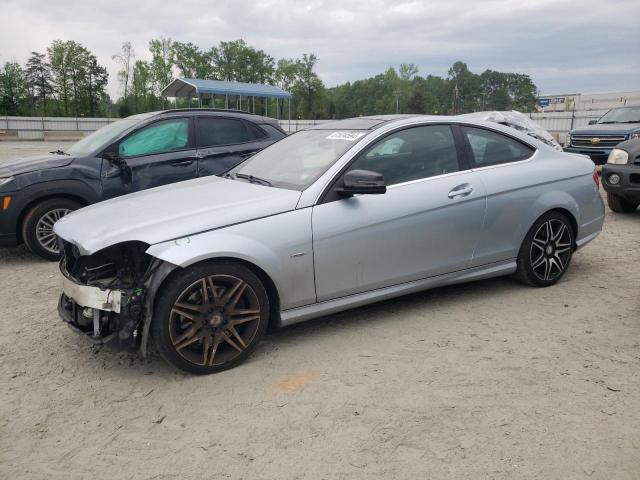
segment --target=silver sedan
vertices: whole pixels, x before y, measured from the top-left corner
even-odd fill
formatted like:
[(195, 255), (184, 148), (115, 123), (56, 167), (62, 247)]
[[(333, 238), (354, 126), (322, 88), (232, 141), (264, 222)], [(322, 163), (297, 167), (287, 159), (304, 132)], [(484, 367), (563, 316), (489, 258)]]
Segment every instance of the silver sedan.
[(55, 226), (64, 255), (61, 265), (64, 288), (58, 307), (62, 319), (92, 342), (139, 348), (144, 356), (150, 336), (164, 358), (177, 367), (193, 373), (212, 373), (238, 365), (251, 353), (269, 325), (282, 326), (436, 286), (513, 274), (528, 286), (547, 287), (559, 281), (570, 265), (573, 253), (600, 234), (605, 216), (593, 163), (586, 157), (559, 152), (526, 134), (492, 123), (458, 117), (382, 116), (335, 121), (296, 133), (263, 150), (223, 176), (198, 179), (136, 193), (84, 208), (63, 218)]

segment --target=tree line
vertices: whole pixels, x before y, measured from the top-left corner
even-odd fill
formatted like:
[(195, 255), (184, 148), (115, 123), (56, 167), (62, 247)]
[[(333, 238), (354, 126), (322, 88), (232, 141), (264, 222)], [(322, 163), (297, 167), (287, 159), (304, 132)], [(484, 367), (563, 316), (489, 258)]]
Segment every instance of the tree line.
[[(299, 58), (276, 59), (264, 51), (249, 45), (243, 40), (224, 41), (206, 50), (190, 42), (184, 43), (166, 37), (149, 41), (147, 59), (140, 59), (130, 42), (124, 42), (120, 50), (112, 56), (119, 66), (117, 77), (120, 87), (120, 96), (114, 102), (107, 93), (108, 73), (89, 49), (74, 41), (55, 41), (43, 52), (33, 52), (24, 66), (16, 62), (7, 62), (0, 70), (0, 115), (53, 116), (124, 116), (163, 108), (161, 90), (177, 77), (262, 83), (275, 85), (293, 94), (291, 117), (305, 119), (343, 118), (374, 114), (406, 113), (453, 114), (484, 110), (508, 110), (533, 111), (536, 101), (537, 89), (529, 75), (488, 70), (478, 74), (471, 72), (464, 62), (455, 62), (444, 77), (434, 75), (420, 76), (416, 64), (402, 64), (376, 76), (327, 88), (317, 74), (318, 57), (312, 53), (305, 53)], [(256, 98), (256, 112), (262, 112), (264, 100)], [(188, 99), (179, 99), (177, 105), (190, 106)], [(289, 115), (281, 103), (279, 114), (283, 117)], [(206, 106), (224, 106), (206, 99)]]

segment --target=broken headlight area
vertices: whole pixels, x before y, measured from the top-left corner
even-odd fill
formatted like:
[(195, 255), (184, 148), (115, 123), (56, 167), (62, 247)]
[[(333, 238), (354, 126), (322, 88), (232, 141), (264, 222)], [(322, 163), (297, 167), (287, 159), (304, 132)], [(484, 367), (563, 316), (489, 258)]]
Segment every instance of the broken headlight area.
[(63, 256), (60, 265), (63, 278), (63, 293), (60, 298), (58, 309), (61, 317), (74, 330), (87, 336), (93, 344), (106, 344), (118, 348), (131, 348), (138, 344), (140, 327), (142, 322), (147, 282), (157, 264), (145, 251), (149, 246), (141, 242), (131, 242), (115, 245), (89, 256), (81, 256), (75, 246), (68, 242), (62, 241)]

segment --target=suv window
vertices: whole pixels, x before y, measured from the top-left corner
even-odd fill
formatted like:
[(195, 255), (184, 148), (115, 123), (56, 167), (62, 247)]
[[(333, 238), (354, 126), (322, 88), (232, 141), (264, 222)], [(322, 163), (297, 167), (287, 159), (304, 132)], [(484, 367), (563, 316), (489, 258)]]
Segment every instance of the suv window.
[(189, 143), (189, 120), (185, 118), (180, 118), (156, 122), (135, 132), (120, 142), (118, 149), (119, 156), (124, 157), (129, 157), (170, 152), (187, 148)]
[(276, 139), (278, 140), (283, 138), (287, 136), (280, 128), (273, 125), (267, 124), (262, 124), (261, 127), (264, 130), (269, 133), (271, 137)]
[(249, 133), (243, 122), (239, 120), (225, 118), (207, 117), (198, 117), (198, 129), (199, 147), (206, 147), (242, 143), (252, 140)]
[(267, 134), (259, 127), (250, 122), (245, 122), (246, 126), (249, 132), (249, 135), (251, 140), (256, 140), (267, 136)]
[(485, 166), (512, 162), (524, 160), (530, 157), (533, 153), (534, 149), (518, 141), (494, 131), (478, 128), (462, 126), (462, 130), (469, 144), (474, 162), (478, 166)]
[(383, 174), (387, 185), (391, 185), (444, 174), (459, 171), (459, 164), (454, 140), (450, 126), (445, 125), (430, 125), (410, 128), (396, 132), (387, 136), (373, 145), (357, 158), (350, 167), (350, 170), (360, 169), (373, 171)]

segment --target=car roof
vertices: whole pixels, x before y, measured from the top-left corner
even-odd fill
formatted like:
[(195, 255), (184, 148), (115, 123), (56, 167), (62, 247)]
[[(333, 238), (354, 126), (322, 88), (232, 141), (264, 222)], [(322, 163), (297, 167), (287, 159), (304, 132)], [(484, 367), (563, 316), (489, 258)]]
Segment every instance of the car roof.
[(153, 116), (172, 116), (187, 113), (198, 116), (219, 116), (241, 118), (258, 123), (277, 123), (277, 119), (253, 114), (244, 111), (231, 109), (199, 108), (183, 108), (179, 109), (170, 109), (151, 112), (135, 115), (127, 118), (139, 119), (149, 118)]
[(378, 115), (358, 117), (341, 120), (335, 120), (316, 125), (310, 128), (314, 130), (372, 130), (380, 127), (389, 122), (413, 117), (419, 115), (407, 115), (398, 114), (394, 115)]

